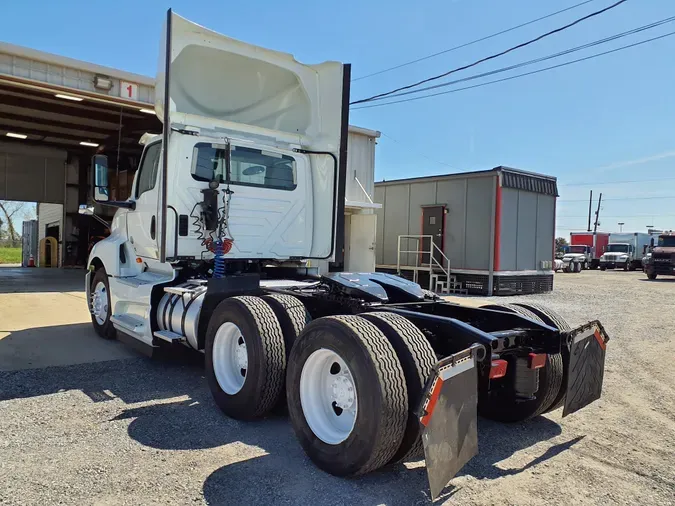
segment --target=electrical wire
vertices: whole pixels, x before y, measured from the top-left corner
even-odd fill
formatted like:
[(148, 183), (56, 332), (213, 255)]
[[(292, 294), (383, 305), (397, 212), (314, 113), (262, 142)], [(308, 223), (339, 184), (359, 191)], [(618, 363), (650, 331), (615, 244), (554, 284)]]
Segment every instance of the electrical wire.
[(552, 17), (592, 2), (597, 0), (587, 0), (565, 8), (529, 21), (475, 40), (444, 50), (413, 60), (385, 69), (353, 79), (352, 82), (361, 80), (385, 73), (433, 58), (440, 55), (449, 53), (498, 36), (518, 29), (548, 18)]
[(426, 95), (419, 97), (413, 97), (405, 99), (353, 108), (355, 110), (379, 107), (400, 103), (409, 102), (476, 88), (507, 81), (567, 66), (576, 63), (589, 60), (623, 50), (638, 46), (674, 35), (675, 32), (670, 32), (663, 35), (655, 37), (610, 50), (574, 60), (536, 70), (478, 84)]
[[(612, 198), (603, 198), (603, 202), (608, 201), (616, 201), (639, 200), (647, 200), (670, 199), (675, 199), (675, 195), (670, 196), (659, 196), (637, 197), (628, 197), (620, 198), (622, 197)], [(590, 199), (558, 199), (557, 201), (558, 203), (565, 202), (588, 202)]]
[(459, 79), (436, 85), (426, 87), (419, 89), (401, 92), (384, 97), (373, 99), (371, 102), (389, 99), (390, 98), (409, 95), (431, 90), (445, 87), (460, 83), (482, 78), (549, 60), (596, 46), (647, 30), (675, 21), (675, 16), (671, 17), (601, 39), (546, 56), (530, 60), (509, 66)]
[(442, 74), (425, 79), (421, 81), (370, 97), (352, 102), (351, 105), (368, 102), (374, 99), (386, 96), (408, 89), (413, 88), (428, 82), (440, 79), (454, 73), (470, 68), (479, 64), (502, 56), (518, 49), (528, 46), (545, 38), (568, 29), (586, 20), (593, 18), (619, 6), (628, 0), (619, 0), (613, 4), (600, 10), (591, 13), (563, 26), (545, 33), (535, 38), (514, 46), (495, 54), (485, 57), (474, 62), (451, 70)]

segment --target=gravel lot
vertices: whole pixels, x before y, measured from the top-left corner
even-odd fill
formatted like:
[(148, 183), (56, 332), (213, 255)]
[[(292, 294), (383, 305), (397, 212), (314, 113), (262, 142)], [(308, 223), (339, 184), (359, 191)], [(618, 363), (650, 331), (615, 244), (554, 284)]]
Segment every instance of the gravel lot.
[[(0, 373), (0, 504), (289, 504), (400, 505), (429, 504), (425, 472), (422, 463), (411, 463), (357, 479), (339, 479), (318, 471), (304, 455), (284, 414), (256, 423), (242, 423), (224, 418), (213, 404), (203, 374), (200, 355), (187, 357), (139, 358)], [(547, 304), (576, 325), (598, 317), (610, 335), (603, 399), (562, 421), (560, 411), (527, 423), (507, 426), (480, 420), (480, 452), (452, 482), (438, 504), (675, 504), (675, 380), (673, 372), (675, 280), (647, 282), (643, 273), (590, 271), (579, 274), (557, 274), (554, 294), (513, 298), (501, 301), (530, 300)]]

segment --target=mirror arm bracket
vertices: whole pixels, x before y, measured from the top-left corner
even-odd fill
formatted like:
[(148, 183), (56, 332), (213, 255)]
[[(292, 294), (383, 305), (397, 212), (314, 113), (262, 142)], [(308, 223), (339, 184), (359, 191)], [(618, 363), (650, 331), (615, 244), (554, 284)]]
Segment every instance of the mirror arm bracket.
[(128, 209), (135, 210), (136, 205), (135, 201), (127, 200), (129, 201), (97, 201), (97, 203), (101, 205)]

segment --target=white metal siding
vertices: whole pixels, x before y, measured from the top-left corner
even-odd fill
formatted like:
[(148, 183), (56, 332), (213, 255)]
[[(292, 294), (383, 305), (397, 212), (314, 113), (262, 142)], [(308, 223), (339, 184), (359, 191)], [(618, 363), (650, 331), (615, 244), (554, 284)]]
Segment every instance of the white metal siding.
[[(369, 196), (372, 200), (374, 191), (374, 176), (375, 154), (376, 138), (365, 134), (350, 131), (348, 137), (347, 176), (346, 180), (345, 197), (347, 201), (360, 202), (368, 202)], [(368, 197), (364, 192), (359, 186), (357, 179), (365, 189)]]
[(62, 238), (63, 234), (63, 208), (61, 204), (40, 203), (38, 206), (38, 219), (39, 239), (42, 240), (46, 235), (46, 227), (58, 221), (59, 229), (59, 235), (60, 233), (59, 242)]

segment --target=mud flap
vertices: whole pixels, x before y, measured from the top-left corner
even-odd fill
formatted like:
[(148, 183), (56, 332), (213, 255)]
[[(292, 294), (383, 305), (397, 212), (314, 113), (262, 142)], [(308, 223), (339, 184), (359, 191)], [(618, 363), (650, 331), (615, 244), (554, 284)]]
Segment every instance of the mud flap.
[(418, 413), (420, 422), (428, 476), (432, 500), (436, 499), (448, 483), (463, 466), (478, 452), (477, 431), (477, 363), (485, 357), (485, 348), (481, 345), (473, 345), (472, 347), (439, 361), (434, 368), (428, 380)]
[(606, 345), (609, 339), (600, 322), (594, 321), (576, 329), (570, 332), (568, 336), (570, 348), (570, 357), (567, 372), (566, 370), (567, 386), (566, 395), (563, 413), (563, 417), (575, 412), (600, 398), (603, 380)]

